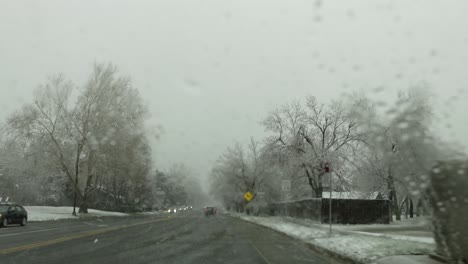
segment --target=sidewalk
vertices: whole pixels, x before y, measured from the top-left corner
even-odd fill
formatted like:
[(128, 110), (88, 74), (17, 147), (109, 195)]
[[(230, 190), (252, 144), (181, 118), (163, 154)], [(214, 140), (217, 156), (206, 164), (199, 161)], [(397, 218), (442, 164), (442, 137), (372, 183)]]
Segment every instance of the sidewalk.
[[(409, 224), (408, 221), (397, 222), (389, 225), (374, 224), (366, 225), (340, 225), (336, 224), (332, 225), (332, 232), (344, 235), (350, 235), (357, 234), (371, 236), (382, 237), (401, 240), (417, 242), (422, 243), (435, 244), (432, 232), (430, 229), (429, 223), (427, 219), (416, 219)], [(323, 224), (306, 219), (300, 219), (288, 217), (283, 217), (283, 220), (292, 223), (304, 226), (316, 228), (329, 231), (329, 224)]]
[[(230, 214), (237, 218), (267, 227), (308, 243), (316, 249), (336, 256), (342, 259), (346, 259), (355, 263), (376, 263), (380, 264), (395, 263), (419, 263), (440, 264), (441, 262), (431, 259), (428, 255), (433, 253), (435, 245), (430, 237), (416, 237), (386, 234), (364, 232), (355, 230), (355, 226), (343, 226), (335, 225), (332, 232), (332, 236), (330, 238), (328, 226), (305, 219), (299, 219), (287, 217), (257, 217), (238, 214)], [(361, 229), (361, 226), (356, 229)]]
[(391, 256), (382, 258), (375, 262), (377, 264), (393, 264), (397, 263), (408, 264), (442, 264), (442, 262), (440, 262), (426, 255), (419, 255), (421, 256), (415, 255), (405, 255), (403, 256)]

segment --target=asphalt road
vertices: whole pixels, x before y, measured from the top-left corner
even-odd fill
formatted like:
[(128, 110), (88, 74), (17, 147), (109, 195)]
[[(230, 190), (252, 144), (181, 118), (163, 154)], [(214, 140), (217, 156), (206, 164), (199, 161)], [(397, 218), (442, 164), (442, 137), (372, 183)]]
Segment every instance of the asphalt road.
[(152, 216), (111, 217), (89, 220), (77, 220), (29, 223), (26, 227), (12, 226), (0, 229), (0, 263), (113, 263), (236, 263), (248, 264), (253, 263), (313, 263), (320, 264), (341, 262), (315, 252), (306, 245), (269, 229), (221, 214), (215, 217), (206, 217), (200, 212), (194, 211), (170, 215), (165, 214)]

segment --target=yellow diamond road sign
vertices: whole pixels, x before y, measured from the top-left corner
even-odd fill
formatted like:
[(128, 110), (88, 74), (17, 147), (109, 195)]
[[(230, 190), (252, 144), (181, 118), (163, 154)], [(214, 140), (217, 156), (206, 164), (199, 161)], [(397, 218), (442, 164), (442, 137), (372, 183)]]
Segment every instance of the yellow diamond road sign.
[(245, 200), (248, 201), (249, 201), (253, 198), (253, 194), (249, 192), (246, 192), (244, 195)]

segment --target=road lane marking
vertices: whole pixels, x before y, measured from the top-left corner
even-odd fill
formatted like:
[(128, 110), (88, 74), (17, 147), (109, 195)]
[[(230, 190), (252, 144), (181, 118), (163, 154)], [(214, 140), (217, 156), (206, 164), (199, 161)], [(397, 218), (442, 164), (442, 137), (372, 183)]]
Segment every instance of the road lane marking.
[(257, 252), (265, 261), (266, 263), (271, 264), (272, 264), (261, 252), (248, 238), (247, 240), (249, 243)]
[(16, 233), (4, 234), (0, 235), (0, 237), (5, 237), (19, 235), (32, 233), (43, 232), (55, 230), (61, 229), (65, 229), (69, 228), (78, 227), (89, 226), (87, 225), (74, 225), (76, 226), (72, 226), (60, 227), (56, 228), (44, 229), (29, 231)]
[(120, 225), (98, 230), (93, 230), (79, 233), (59, 238), (28, 244), (0, 250), (0, 255), (2, 255), (37, 248), (50, 245), (68, 241), (76, 239), (88, 237), (110, 232), (121, 229), (133, 227), (146, 224), (170, 220), (175, 218), (170, 217), (166, 218), (148, 221), (137, 223), (129, 225)]

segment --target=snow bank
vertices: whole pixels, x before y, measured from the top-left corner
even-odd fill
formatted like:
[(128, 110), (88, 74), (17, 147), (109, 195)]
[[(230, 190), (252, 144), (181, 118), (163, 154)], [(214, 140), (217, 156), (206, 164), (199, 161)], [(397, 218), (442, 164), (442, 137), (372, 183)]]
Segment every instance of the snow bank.
[[(28, 221), (44, 221), (66, 219), (74, 219), (79, 218), (72, 215), (73, 207), (69, 207), (65, 206), (63, 207), (41, 206), (24, 206), (28, 213)], [(89, 213), (85, 216), (126, 216), (129, 215), (124, 213), (103, 211), (93, 209), (88, 209)]]
[(397, 221), (395, 216), (393, 216), (393, 222), (390, 223), (390, 225), (407, 226), (421, 226), (430, 225), (432, 224), (432, 220), (431, 217), (427, 216), (422, 216), (410, 218), (407, 219), (403, 216), (402, 216), (400, 221)]
[(88, 209), (88, 215), (95, 216), (129, 216), (129, 214), (125, 213), (118, 212), (104, 211), (92, 209)]
[(329, 233), (324, 229), (320, 229), (303, 226), (293, 223), (279, 217), (259, 217), (240, 215), (236, 215), (241, 219), (268, 227), (275, 230), (279, 231), (300, 239), (307, 240), (314, 239), (320, 237), (328, 237)]
[(281, 217), (256, 217), (237, 214), (232, 215), (247, 221), (271, 228), (295, 238), (300, 239), (306, 242), (347, 257), (360, 262), (370, 262), (386, 256), (403, 255), (419, 255), (432, 253), (434, 249), (434, 245), (429, 238), (418, 237), (413, 239), (406, 237), (400, 237), (391, 235), (369, 234), (362, 232), (357, 232), (341, 231), (334, 229), (332, 237), (329, 237), (328, 226), (317, 224), (307, 221), (298, 223), (299, 219), (293, 220)]
[(420, 243), (409, 241), (405, 241), (393, 239), (389, 239), (385, 237), (378, 237), (363, 235), (345, 235), (329, 238), (319, 238), (309, 242), (359, 261), (365, 262), (374, 261), (386, 256), (403, 255), (426, 255), (432, 253), (434, 249), (433, 245), (425, 243)]
[(388, 238), (400, 240), (411, 241), (418, 242), (422, 243), (435, 244), (435, 241), (433, 237), (429, 237), (411, 236), (398, 235), (390, 234), (385, 234), (375, 233), (365, 232), (355, 231), (355, 233), (361, 234), (369, 236), (385, 237)]
[(157, 215), (162, 213), (158, 211), (147, 211), (149, 212), (145, 212), (137, 213), (140, 215)]

